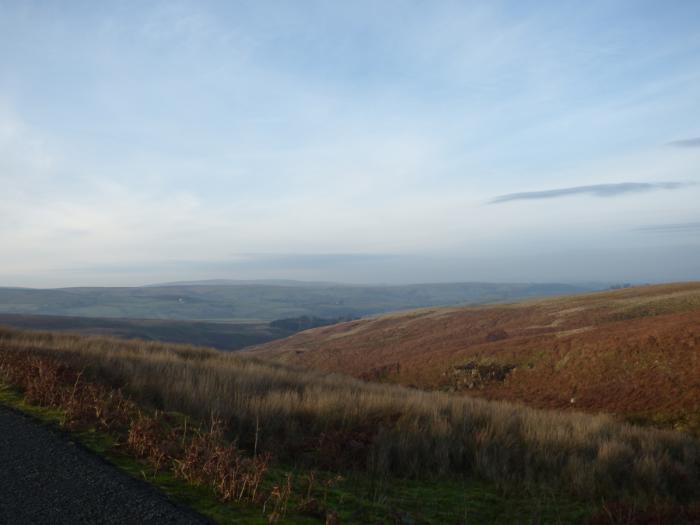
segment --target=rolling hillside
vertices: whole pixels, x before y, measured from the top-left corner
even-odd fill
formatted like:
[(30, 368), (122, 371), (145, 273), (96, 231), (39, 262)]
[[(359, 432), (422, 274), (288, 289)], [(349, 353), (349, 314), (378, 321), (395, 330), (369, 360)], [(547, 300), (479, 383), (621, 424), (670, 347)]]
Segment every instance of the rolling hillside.
[(462, 392), (483, 398), (518, 401), (537, 407), (614, 413), (631, 420), (700, 432), (700, 282), (630, 288), (613, 291), (531, 301), (516, 304), (478, 307), (434, 308), (381, 316), (308, 331), (250, 350), (263, 357), (331, 372), (347, 372), (357, 377), (419, 387)]
[(539, 296), (570, 294), (593, 289), (594, 286), (574, 286), (565, 284), (473, 283), (453, 283), (394, 286), (354, 286), (328, 283), (278, 282), (273, 283), (215, 281), (202, 283), (169, 284), (139, 287), (66, 288), (52, 289), (0, 288), (0, 312), (21, 314), (116, 318), (228, 321), (235, 320), (254, 320), (269, 321), (285, 318), (305, 316), (327, 318), (352, 318), (398, 310), (440, 305), (479, 304)]

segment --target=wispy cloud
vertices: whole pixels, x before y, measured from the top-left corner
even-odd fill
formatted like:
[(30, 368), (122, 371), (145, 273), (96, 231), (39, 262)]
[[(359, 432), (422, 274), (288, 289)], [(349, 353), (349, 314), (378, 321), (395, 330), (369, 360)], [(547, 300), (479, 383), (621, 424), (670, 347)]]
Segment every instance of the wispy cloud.
[(693, 138), (673, 141), (669, 142), (668, 145), (681, 148), (700, 148), (700, 137)]
[(496, 204), (519, 200), (528, 200), (549, 199), (583, 194), (598, 197), (610, 197), (630, 193), (637, 193), (664, 189), (667, 190), (676, 189), (691, 185), (691, 183), (676, 182), (652, 183), (626, 182), (628, 183), (601, 184), (595, 185), (580, 186), (547, 190), (506, 194), (498, 196), (491, 200), (489, 204)]
[[(667, 191), (681, 184), (639, 184), (668, 181), (698, 181), (697, 83), (700, 42), (692, 22), (700, 11), (700, 2), (676, 2), (664, 7), (625, 0), (581, 8), (573, 18), (565, 3), (541, 2), (524, 12), (517, 2), (387, 2), (313, 2), (303, 11), (293, 2), (133, 2), (105, 7), (94, 3), (57, 9), (44, 2), (0, 2), (0, 247), (0, 284), (124, 284), (200, 278), (281, 278), (374, 281), (475, 278), (475, 267), (440, 261), (469, 252), (484, 258), (482, 279), (551, 279), (554, 262), (545, 270), (533, 262), (528, 278), (516, 261), (518, 256), (565, 245), (603, 251), (609, 243), (625, 255), (638, 243), (651, 254), (667, 249), (666, 236), (637, 233), (618, 240), (619, 229), (668, 221), (695, 220), (700, 184), (683, 191)], [(587, 270), (594, 255), (561, 262), (578, 279), (597, 277)], [(617, 262), (622, 281), (640, 257), (627, 255)], [(492, 202), (529, 201), (527, 215), (517, 205), (481, 206)], [(700, 247), (681, 263), (700, 269)], [(615, 206), (594, 206), (608, 201), (592, 198), (616, 195)], [(581, 193), (584, 199), (535, 201)], [(230, 260), (232, 254), (282, 254)], [(398, 256), (416, 253), (425, 257), (410, 263)], [(601, 182), (627, 182), (623, 184), (574, 187)], [(171, 266), (185, 256), (196, 263)]]
[(635, 231), (654, 233), (677, 233), (696, 232), (700, 232), (700, 222), (686, 222), (684, 223), (677, 223), (663, 224), (649, 225), (635, 228)]

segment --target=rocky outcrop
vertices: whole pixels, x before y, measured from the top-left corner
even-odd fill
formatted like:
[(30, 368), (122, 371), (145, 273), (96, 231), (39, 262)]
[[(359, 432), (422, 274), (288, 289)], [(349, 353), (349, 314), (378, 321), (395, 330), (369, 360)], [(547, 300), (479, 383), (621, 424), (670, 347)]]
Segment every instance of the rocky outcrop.
[(449, 374), (451, 377), (452, 389), (457, 390), (483, 388), (489, 384), (502, 382), (518, 367), (508, 364), (467, 362), (469, 363), (453, 366)]

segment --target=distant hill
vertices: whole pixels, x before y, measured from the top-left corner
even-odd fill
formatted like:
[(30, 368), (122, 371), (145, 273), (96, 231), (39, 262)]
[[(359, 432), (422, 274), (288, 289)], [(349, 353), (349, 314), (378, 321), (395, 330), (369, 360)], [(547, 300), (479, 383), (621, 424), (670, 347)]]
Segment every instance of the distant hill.
[(311, 330), (250, 350), (258, 356), (331, 372), (348, 373), (361, 378), (427, 388), (462, 392), (483, 398), (517, 401), (537, 407), (596, 412), (603, 411), (624, 416), (630, 420), (671, 426), (700, 434), (700, 283), (675, 284), (625, 288), (604, 292), (528, 301), (517, 304), (453, 308), (431, 308), (385, 315)]
[(245, 280), (223, 279), (209, 279), (207, 280), (181, 281), (168, 282), (146, 285), (146, 287), (193, 286), (234, 286), (257, 285), (286, 286), (296, 286), (309, 287), (320, 286), (324, 287), (331, 286), (354, 286), (352, 285), (339, 283), (320, 281), (303, 281), (287, 279), (267, 279)]
[(50, 289), (0, 288), (0, 312), (8, 313), (84, 317), (189, 320), (256, 320), (269, 321), (303, 316), (325, 318), (353, 318), (393, 311), (440, 305), (473, 304), (493, 303), (531, 297), (568, 294), (589, 290), (594, 286), (575, 286), (563, 284), (471, 283), (426, 284), (393, 286), (356, 286), (322, 283), (267, 284), (231, 282), (224, 284), (173, 284), (155, 286), (98, 288), (94, 287)]

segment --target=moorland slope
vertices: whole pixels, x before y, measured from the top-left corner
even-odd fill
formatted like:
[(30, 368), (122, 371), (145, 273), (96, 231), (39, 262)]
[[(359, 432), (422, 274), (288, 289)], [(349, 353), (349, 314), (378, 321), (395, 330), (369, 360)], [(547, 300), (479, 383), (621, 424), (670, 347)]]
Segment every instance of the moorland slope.
[(308, 331), (252, 349), (259, 356), (323, 371), (348, 373), (356, 377), (424, 388), (464, 392), (481, 398), (522, 402), (534, 407), (612, 413), (634, 421), (675, 427), (697, 433), (700, 429), (700, 283), (679, 283), (639, 287), (494, 306), (425, 309), (354, 321)]

